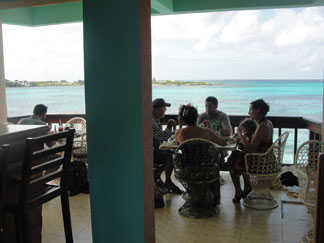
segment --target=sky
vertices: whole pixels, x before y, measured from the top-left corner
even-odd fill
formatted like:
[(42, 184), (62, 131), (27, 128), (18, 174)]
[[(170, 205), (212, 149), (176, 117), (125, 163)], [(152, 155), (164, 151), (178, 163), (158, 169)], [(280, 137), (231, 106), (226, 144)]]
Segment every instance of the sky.
[[(152, 17), (152, 76), (158, 80), (168, 79), (175, 80), (241, 79), (322, 79), (324, 67), (324, 7), (242, 11), (186, 14)], [(33, 80), (37, 81), (50, 80), (63, 80), (74, 81), (84, 79), (83, 68), (83, 36), (82, 23), (75, 23), (52, 26), (36, 27), (25, 27), (9, 25), (3, 25), (5, 69), (5, 77), (10, 80)]]

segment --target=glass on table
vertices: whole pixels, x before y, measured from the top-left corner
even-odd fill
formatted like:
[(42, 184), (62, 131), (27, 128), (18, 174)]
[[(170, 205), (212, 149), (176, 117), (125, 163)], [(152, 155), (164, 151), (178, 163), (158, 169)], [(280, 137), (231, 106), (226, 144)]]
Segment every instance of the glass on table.
[(168, 140), (169, 143), (174, 144), (175, 144), (176, 141), (175, 136), (176, 135), (172, 135)]

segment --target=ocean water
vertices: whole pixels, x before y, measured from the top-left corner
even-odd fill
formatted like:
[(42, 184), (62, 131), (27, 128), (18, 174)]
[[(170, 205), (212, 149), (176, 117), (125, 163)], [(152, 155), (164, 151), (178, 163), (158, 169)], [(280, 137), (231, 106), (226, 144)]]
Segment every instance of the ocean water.
[[(179, 105), (190, 103), (198, 108), (199, 113), (204, 112), (204, 101), (207, 96), (214, 96), (218, 98), (219, 102), (219, 110), (223, 111), (230, 115), (247, 115), (249, 107), (249, 102), (262, 97), (270, 106), (269, 116), (301, 116), (310, 118), (321, 121), (322, 117), (323, 97), (323, 81), (319, 80), (210, 80), (205, 82), (216, 84), (212, 86), (153, 86), (152, 91), (152, 99), (163, 97), (168, 102), (172, 104), (167, 110), (167, 114), (177, 114)], [(49, 108), (48, 113), (85, 113), (84, 90), (84, 86), (56, 86), (52, 87), (6, 88), (8, 113), (8, 117), (32, 114), (31, 113), (35, 104), (42, 103), (46, 104)], [(288, 130), (290, 134), (286, 148), (285, 157), (285, 163), (293, 163), (293, 130)], [(298, 136), (298, 145), (308, 139), (308, 130), (300, 130)], [(274, 140), (277, 136), (276, 130)]]
[(177, 113), (179, 105), (190, 103), (198, 108), (198, 112), (204, 112), (204, 101), (207, 96), (216, 96), (219, 102), (219, 109), (230, 115), (247, 115), (249, 107), (249, 103), (255, 99), (262, 98), (270, 104), (270, 111), (268, 115), (302, 116), (312, 118), (318, 120), (322, 120), (323, 81), (319, 80), (220, 80), (216, 81), (207, 81), (217, 85), (212, 86), (153, 86), (153, 98), (162, 97), (172, 104), (167, 113)]
[(45, 104), (48, 108), (48, 113), (54, 113), (58, 114), (63, 113), (85, 113), (85, 103), (84, 86), (55, 86), (49, 87), (20, 87), (6, 88), (7, 108), (9, 118), (15, 116), (27, 115), (31, 114), (35, 105), (40, 103)]

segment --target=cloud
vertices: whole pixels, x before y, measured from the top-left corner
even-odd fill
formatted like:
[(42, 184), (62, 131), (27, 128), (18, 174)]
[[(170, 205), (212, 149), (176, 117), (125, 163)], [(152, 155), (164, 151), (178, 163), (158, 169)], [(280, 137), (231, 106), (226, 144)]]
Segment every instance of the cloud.
[[(230, 78), (234, 79), (255, 78), (321, 78), (324, 64), (324, 56), (319, 54), (324, 52), (324, 7), (313, 7), (311, 8), (243, 11), (191, 14), (172, 16), (161, 16), (152, 18), (153, 54), (153, 76), (157, 78), (186, 79), (219, 79)], [(156, 47), (160, 52), (154, 52)], [(171, 37), (168, 33), (174, 33)]]
[(244, 11), (236, 13), (231, 20), (224, 27), (221, 32), (220, 37), (220, 41), (227, 43), (238, 43), (243, 42), (249, 39), (253, 38), (256, 32), (256, 28), (258, 28), (258, 16), (260, 13), (260, 11)]
[[(153, 77), (160, 79), (239, 79), (262, 78), (322, 78), (324, 62), (324, 7), (313, 7), (310, 8), (215, 12), (161, 16), (152, 17), (152, 51)], [(24, 27), (8, 25), (3, 25), (5, 68), (5, 74), (7, 79), (32, 80), (59, 80), (63, 79), (71, 81), (83, 79), (83, 44), (82, 23), (51, 26), (37, 27)]]
[(4, 54), (5, 64), (5, 77), (10, 80), (32, 80), (36, 81), (49, 80), (63, 80), (74, 81), (79, 79), (83, 79), (83, 40), (82, 23), (69, 24), (37, 27), (27, 27), (8, 25), (3, 25)]

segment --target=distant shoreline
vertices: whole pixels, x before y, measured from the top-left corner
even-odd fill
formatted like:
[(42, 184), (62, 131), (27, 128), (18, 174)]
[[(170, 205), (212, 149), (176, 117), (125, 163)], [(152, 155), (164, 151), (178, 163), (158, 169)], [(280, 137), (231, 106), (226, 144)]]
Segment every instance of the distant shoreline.
[(84, 85), (84, 81), (82, 80), (75, 81), (73, 82), (69, 82), (64, 80), (58, 81), (24, 81), (14, 80), (16, 81), (5, 80), (5, 85), (7, 88), (10, 87), (39, 87), (58, 86), (77, 86)]
[(153, 79), (152, 81), (152, 85), (157, 86), (211, 86), (222, 85), (218, 83), (213, 83), (202, 81), (186, 81), (168, 80), (160, 80), (158, 81)]

